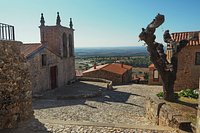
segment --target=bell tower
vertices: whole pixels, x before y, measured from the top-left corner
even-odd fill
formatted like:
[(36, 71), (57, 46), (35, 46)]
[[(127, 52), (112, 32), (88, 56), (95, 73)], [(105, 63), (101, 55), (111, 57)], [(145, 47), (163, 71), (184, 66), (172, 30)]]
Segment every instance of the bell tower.
[(45, 25), (45, 22), (44, 17), (42, 12), (40, 20), (40, 27), (39, 25), (40, 31), (41, 43), (46, 45), (52, 52), (54, 52), (64, 58), (69, 58), (74, 57), (74, 31), (73, 27), (72, 18), (70, 18), (69, 27), (62, 26), (61, 23), (61, 19), (59, 13), (60, 12), (57, 12), (56, 25), (53, 25), (49, 26)]

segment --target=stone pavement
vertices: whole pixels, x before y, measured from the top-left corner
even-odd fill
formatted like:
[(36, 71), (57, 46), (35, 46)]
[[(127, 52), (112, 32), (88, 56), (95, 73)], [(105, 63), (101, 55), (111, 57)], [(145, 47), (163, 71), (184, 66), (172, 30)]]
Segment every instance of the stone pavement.
[[(20, 128), (15, 131), (16, 133), (20, 130), (19, 132), (25, 133), (27, 130), (31, 133), (33, 132), (42, 133), (50, 132), (53, 133), (124, 133), (153, 132), (176, 132), (176, 131), (168, 127), (153, 126), (150, 121), (145, 118), (145, 111), (144, 107), (145, 101), (145, 97), (150, 95), (154, 95), (162, 90), (160, 86), (152, 86), (132, 84), (132, 85), (115, 86), (113, 90), (107, 90), (105, 83), (82, 81), (69, 86), (65, 86), (62, 91), (58, 90), (50, 91), (46, 93), (38, 99), (34, 99), (33, 104), (35, 118)], [(12, 130), (8, 130), (6, 132), (12, 132)], [(97, 93), (96, 97), (92, 97)]]

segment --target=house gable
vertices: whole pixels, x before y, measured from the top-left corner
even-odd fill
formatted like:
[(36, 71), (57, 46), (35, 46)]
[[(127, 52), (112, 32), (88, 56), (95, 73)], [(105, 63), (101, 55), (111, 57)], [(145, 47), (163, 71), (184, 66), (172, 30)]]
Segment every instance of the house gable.
[(53, 54), (54, 54), (59, 57), (61, 57), (55, 53), (51, 50), (50, 51), (47, 47), (46, 49), (46, 46), (39, 43), (29, 43), (21, 45), (21, 52), (27, 60), (29, 60), (35, 57), (36, 55), (41, 53), (45, 51), (43, 50), (47, 50)]

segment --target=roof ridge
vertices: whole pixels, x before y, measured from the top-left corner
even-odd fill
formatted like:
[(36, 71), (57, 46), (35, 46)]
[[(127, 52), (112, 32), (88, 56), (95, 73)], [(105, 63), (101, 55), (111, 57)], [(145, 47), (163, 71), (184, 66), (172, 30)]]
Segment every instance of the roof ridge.
[(43, 46), (42, 44), (41, 46), (32, 51), (31, 53), (27, 54), (26, 58), (27, 57), (28, 57), (39, 50), (46, 47), (44, 45)]
[(44, 47), (51, 52), (57, 56), (61, 58), (63, 56), (60, 55), (49, 47), (47, 47), (44, 43)]
[(191, 31), (179, 32), (174, 32), (170, 34), (184, 33), (189, 33), (196, 32), (200, 32), (200, 30), (198, 31)]
[(23, 45), (44, 45), (41, 43), (23, 43)]

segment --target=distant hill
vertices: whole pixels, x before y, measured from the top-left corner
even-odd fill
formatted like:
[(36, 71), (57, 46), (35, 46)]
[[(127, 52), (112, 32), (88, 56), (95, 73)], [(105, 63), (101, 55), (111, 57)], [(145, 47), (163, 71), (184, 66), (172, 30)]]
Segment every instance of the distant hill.
[(134, 46), (132, 47), (103, 47), (87, 48), (75, 48), (75, 53), (76, 57), (83, 57), (100, 56), (133, 56), (148, 55), (148, 53), (145, 47), (144, 46), (138, 47), (139, 46)]

